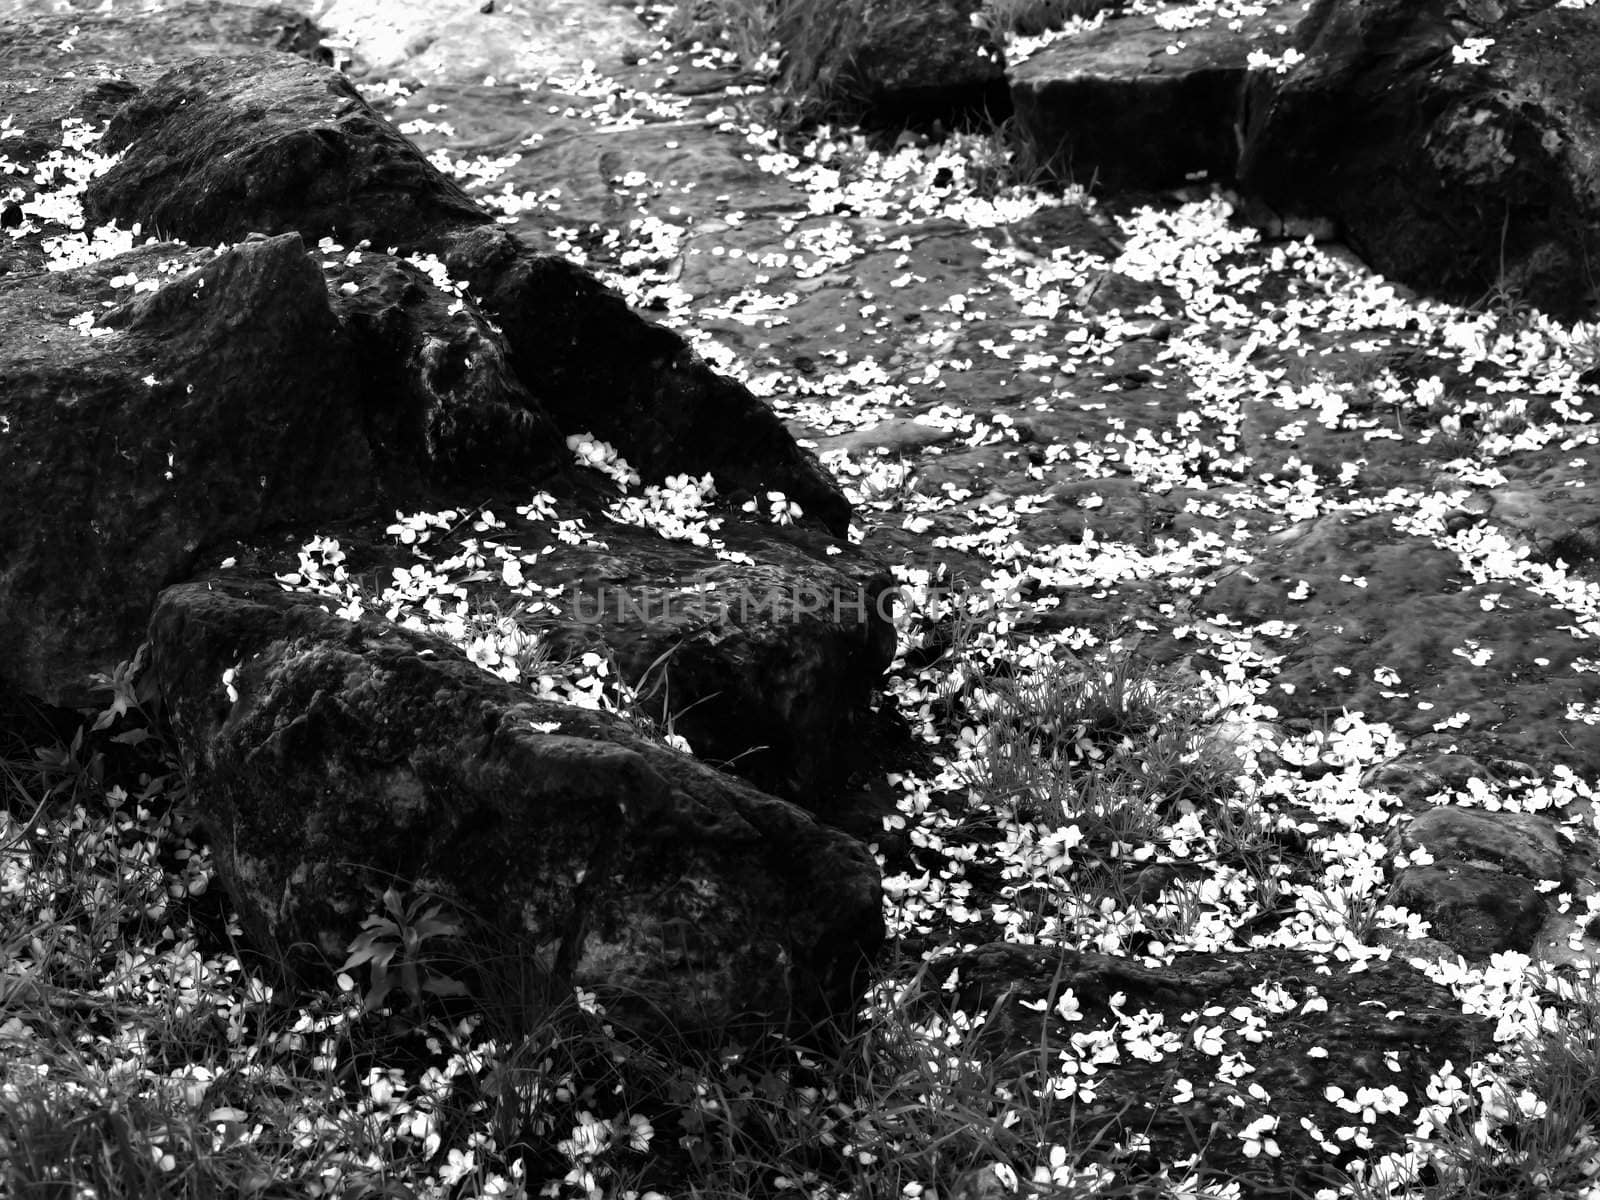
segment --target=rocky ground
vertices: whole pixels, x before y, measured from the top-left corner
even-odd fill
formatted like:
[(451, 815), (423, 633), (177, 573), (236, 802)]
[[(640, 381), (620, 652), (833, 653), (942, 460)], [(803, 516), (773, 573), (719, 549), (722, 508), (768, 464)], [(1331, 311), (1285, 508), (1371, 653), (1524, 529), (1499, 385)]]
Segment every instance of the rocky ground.
[[(1367, 1175), (1379, 1191), (1421, 1169), (1406, 1137), (1473, 1123), (1484, 1156), (1514, 1162), (1555, 1101), (1518, 1073), (1520, 1039), (1556, 1024), (1593, 954), (1600, 893), (1594, 796), (1600, 765), (1600, 450), (1600, 336), (1499, 298), (1469, 310), (1423, 299), (1374, 275), (1337, 243), (1269, 238), (1238, 218), (1234, 197), (1207, 187), (1090, 199), (1083, 191), (1008, 183), (1004, 143), (986, 132), (870, 138), (846, 128), (778, 133), (761, 69), (717, 45), (671, 50), (650, 29), (663, 15), (590, 0), (496, 6), (417, 22), (379, 4), (336, 1), (313, 10), (366, 97), (509, 231), (584, 265), (768, 403), (833, 474), (855, 507), (847, 541), (894, 574), (898, 643), (878, 707), (910, 732), (886, 766), (858, 772), (819, 808), (867, 844), (882, 867), (890, 941), (921, 974), (924, 1030), (985, 1062), (1049, 1036), (1052, 1052), (1026, 1085), (1056, 1108), (1014, 1161), (963, 1163), (966, 1194), (1086, 1194), (1092, 1183), (1164, 1180), (1170, 1194), (1289, 1194)], [(483, 1143), (446, 1146), (393, 1121), (434, 1186), (512, 1187)], [(578, 1123), (545, 1195), (624, 1190)], [(838, 1133), (862, 1164), (891, 1157), (892, 1122), (865, 1106)], [(856, 1172), (855, 1195), (929, 1195), (935, 1180)], [(1596, 1177), (1587, 1130), (1556, 1160), (1572, 1195)], [(322, 544), (308, 536), (293, 587), (313, 588)], [(1194, 1128), (1210, 1130), (1199, 1176), (1179, 1152)], [(820, 1165), (786, 1194), (825, 1194), (836, 1180)], [(426, 518), (396, 542), (422, 562)], [(1117, 714), (1109, 734), (1087, 718), (1098, 705)], [(418, 595), (384, 597), (394, 617)]]

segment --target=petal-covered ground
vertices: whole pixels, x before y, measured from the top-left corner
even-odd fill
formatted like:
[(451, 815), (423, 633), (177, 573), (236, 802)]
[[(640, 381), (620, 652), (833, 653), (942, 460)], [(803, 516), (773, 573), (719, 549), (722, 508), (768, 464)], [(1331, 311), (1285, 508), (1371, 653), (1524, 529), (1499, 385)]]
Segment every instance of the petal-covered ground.
[[(555, 65), (508, 84), (462, 66), (406, 73), (378, 55), (360, 86), (437, 165), (530, 241), (584, 263), (768, 401), (843, 483), (857, 510), (849, 540), (894, 569), (900, 642), (882, 706), (911, 732), (891, 773), (862, 782), (853, 819), (879, 857), (904, 971), (863, 1002), (906, 1036), (853, 1079), (800, 1057), (776, 1075), (725, 1058), (715, 1079), (666, 1061), (605, 1067), (610, 1035), (585, 997), (567, 1048), (477, 1019), (380, 1036), (351, 995), (281, 1015), (188, 914), (211, 872), (158, 802), (182, 784), (147, 770), (142, 792), (79, 802), (49, 839), (9, 817), (1, 898), (8, 937), (43, 911), (73, 931), (4, 976), (3, 1004), (30, 988), (91, 990), (110, 1023), (82, 1025), (87, 1095), (121, 1071), (194, 1102), (217, 1153), (254, 1145), (314, 1194), (373, 1195), (398, 1170), (413, 1195), (642, 1195), (679, 1186), (647, 1153), (678, 1168), (773, 1195), (922, 1196), (963, 1193), (1251, 1195), (1339, 1189), (1345, 1171), (1380, 1194), (1451, 1184), (1451, 1146), (1474, 1147), (1467, 1178), (1525, 1179), (1553, 1194), (1595, 1195), (1594, 1033), (1581, 998), (1600, 904), (1593, 801), (1600, 770), (1599, 332), (1507, 306), (1473, 312), (1420, 299), (1372, 275), (1337, 245), (1262, 239), (1225, 194), (1195, 189), (1136, 203), (1008, 185), (1004, 144), (988, 134), (875, 141), (841, 128), (784, 136), (766, 124), (768, 92), (725, 47), (676, 51), (641, 40), (631, 63)], [(628, 706), (597, 656), (554, 667), (513, 636), (483, 585), (486, 541), (563, 535), (536, 498), (513, 516), (400, 514), (390, 532), (412, 568), (356, 596), (328, 539), (309, 542), (284, 586), (322, 592), (460, 641), (484, 668), (572, 704)], [(611, 517), (705, 546), (704, 494), (690, 480), (619, 503)], [(0, 1010), (16, 1067), (3, 1114), (50, 1109), (45, 1030)], [(74, 171), (30, 164), (11, 172), (27, 235), (52, 219)], [(177, 997), (179, 1054), (114, 1018), (151, 996)], [(88, 230), (39, 252), (58, 262), (127, 248), (114, 233)], [(1572, 1046), (1579, 1086), (1528, 1048), (1555, 1030)], [(32, 767), (59, 796), (73, 794), (83, 766), (70, 754)], [(608, 446), (577, 441), (578, 456), (626, 485), (629, 471)], [(62, 901), (89, 872), (107, 891)], [(1382, 1034), (1358, 1024), (1390, 1003)], [(1195, 1157), (1168, 1154), (1187, 1127)], [(349, 1050), (369, 1037), (389, 1058)]]

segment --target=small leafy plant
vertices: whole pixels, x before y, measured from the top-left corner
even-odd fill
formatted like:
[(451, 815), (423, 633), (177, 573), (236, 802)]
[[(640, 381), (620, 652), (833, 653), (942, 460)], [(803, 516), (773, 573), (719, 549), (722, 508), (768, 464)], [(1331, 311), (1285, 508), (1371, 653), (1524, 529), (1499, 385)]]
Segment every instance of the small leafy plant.
[(461, 927), (443, 917), (443, 905), (422, 894), (405, 903), (399, 891), (391, 886), (382, 893), (383, 913), (370, 915), (363, 922), (363, 932), (354, 939), (342, 972), (366, 966), (369, 972), (369, 986), (362, 999), (363, 1010), (370, 1013), (382, 1007), (391, 992), (399, 988), (408, 997), (414, 1010), (422, 1010), (425, 996), (465, 996), (466, 985), (434, 969), (429, 943), (461, 936)]

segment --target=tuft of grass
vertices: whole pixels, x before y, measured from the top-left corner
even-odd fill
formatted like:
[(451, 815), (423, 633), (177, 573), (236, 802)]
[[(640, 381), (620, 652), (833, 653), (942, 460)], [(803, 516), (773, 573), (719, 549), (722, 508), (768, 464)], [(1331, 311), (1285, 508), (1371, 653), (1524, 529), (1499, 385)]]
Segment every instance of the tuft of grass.
[(1058, 824), (1080, 817), (1098, 818), (1126, 842), (1149, 836), (1165, 814), (1180, 804), (1207, 805), (1228, 789), (1221, 760), (1203, 750), (1194, 712), (1186, 712), (1182, 696), (1132, 653), (1120, 652), (1098, 663), (1058, 662), (1051, 668), (1019, 677), (989, 679), (987, 695), (978, 703), (989, 721), (985, 750), (974, 786), (1009, 805), (1016, 819)]
[[(1477, 1096), (1473, 1105), (1443, 1095), (1434, 1112), (1436, 1132), (1414, 1149), (1419, 1178), (1403, 1193), (1410, 1200), (1473, 1200), (1478, 1197), (1588, 1197), (1600, 1190), (1600, 971), (1589, 965), (1569, 973), (1554, 971), (1547, 986), (1555, 995), (1539, 1031), (1524, 1035), (1491, 1059), (1492, 1069), (1473, 1067), (1455, 1085)], [(1394, 1194), (1386, 1179), (1354, 1180), (1348, 1193), (1356, 1200), (1380, 1200)]]
[(787, 0), (778, 7), (773, 33), (782, 50), (781, 78), (785, 96), (778, 112), (781, 127), (794, 129), (829, 120), (855, 121), (865, 112), (866, 93), (851, 69), (849, 48), (858, 44), (866, 28), (867, 0)]
[(659, 19), (658, 31), (674, 48), (685, 49), (720, 47), (732, 54), (746, 71), (766, 75), (774, 64), (771, 54), (776, 30), (775, 0), (681, 0), (677, 3), (658, 7), (654, 10)]

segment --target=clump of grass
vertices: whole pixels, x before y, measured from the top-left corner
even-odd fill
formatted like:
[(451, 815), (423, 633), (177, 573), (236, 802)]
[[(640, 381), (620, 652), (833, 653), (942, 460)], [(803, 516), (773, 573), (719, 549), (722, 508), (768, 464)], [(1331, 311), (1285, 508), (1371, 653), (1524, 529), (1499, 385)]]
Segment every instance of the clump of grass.
[(1110, 824), (1124, 841), (1147, 836), (1177, 805), (1212, 803), (1229, 788), (1221, 759), (1205, 752), (1197, 733), (1198, 715), (1179, 690), (1167, 685), (1133, 654), (1124, 652), (1097, 663), (1058, 662), (1053, 668), (1015, 678), (993, 679), (981, 704), (989, 725), (976, 786), (996, 798), (1005, 798), (1018, 819), (1058, 823), (1090, 815)]
[(779, 7), (773, 32), (782, 50), (782, 79), (785, 95), (778, 114), (782, 125), (792, 129), (828, 120), (856, 121), (866, 112), (867, 92), (854, 70), (849, 49), (859, 44), (866, 30), (867, 0), (790, 0)]
[(774, 40), (777, 0), (681, 0), (677, 3), (657, 7), (654, 11), (660, 17), (659, 32), (674, 48), (720, 47), (731, 53), (745, 70), (767, 75), (774, 64), (771, 55)]
[[(1435, 1097), (1433, 1136), (1416, 1144), (1412, 1163), (1417, 1177), (1403, 1193), (1410, 1200), (1470, 1200), (1477, 1197), (1591, 1196), (1600, 1185), (1600, 975), (1588, 964), (1578, 972), (1554, 974), (1548, 985), (1556, 994), (1541, 1028), (1520, 1038), (1482, 1064), (1473, 1064)], [(1390, 1179), (1353, 1180), (1347, 1194), (1358, 1200), (1382, 1200), (1395, 1194)]]

